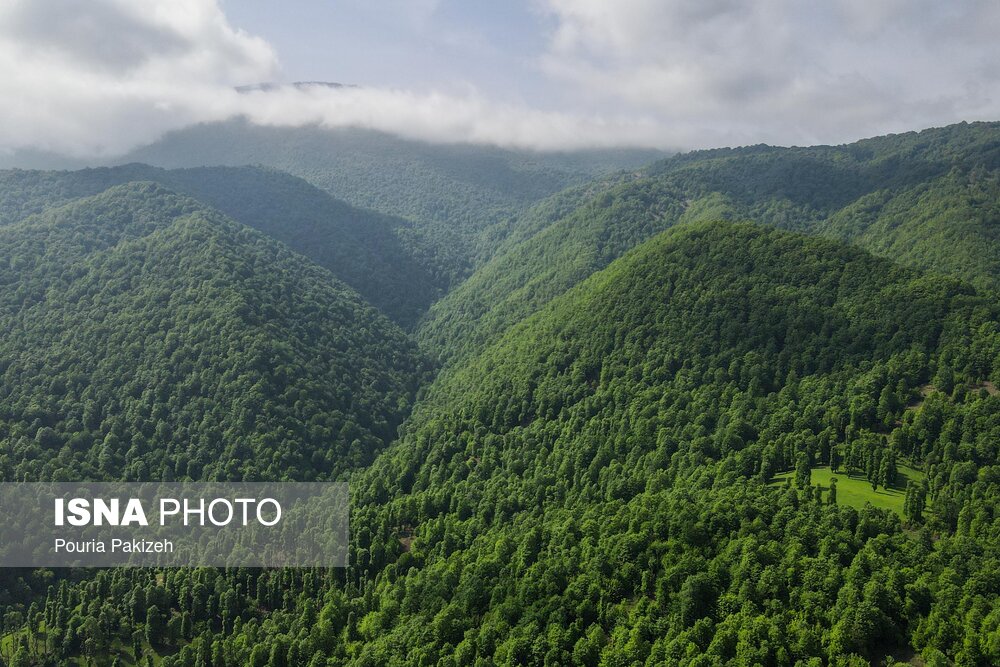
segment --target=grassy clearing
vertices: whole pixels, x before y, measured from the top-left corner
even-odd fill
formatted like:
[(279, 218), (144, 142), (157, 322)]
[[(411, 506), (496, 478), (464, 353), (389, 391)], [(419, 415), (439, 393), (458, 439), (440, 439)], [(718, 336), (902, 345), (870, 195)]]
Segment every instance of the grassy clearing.
[[(63, 659), (60, 664), (70, 667), (110, 667), (116, 655), (124, 667), (147, 664), (145, 657), (151, 657), (154, 667), (161, 664), (163, 656), (144, 639), (142, 655), (138, 661), (131, 646), (127, 646), (119, 639), (115, 639), (103, 654), (94, 658), (88, 658), (78, 655)], [(24, 629), (7, 635), (0, 635), (0, 665), (4, 664), (4, 657), (10, 658), (15, 651), (17, 645), (27, 633)], [(36, 636), (35, 641), (37, 646), (43, 647), (47, 638), (43, 624)]]
[[(902, 517), (906, 484), (908, 480), (920, 481), (923, 477), (923, 473), (907, 466), (900, 464), (898, 468), (900, 477), (898, 486), (887, 489), (880, 487), (874, 491), (862, 473), (855, 473), (850, 476), (842, 470), (834, 474), (828, 467), (818, 467), (813, 469), (811, 475), (812, 484), (820, 486), (825, 501), (832, 477), (837, 479), (837, 503), (859, 509), (869, 503), (875, 507), (893, 511)], [(794, 476), (794, 472), (787, 472), (776, 475), (773, 484), (784, 484), (786, 479)]]

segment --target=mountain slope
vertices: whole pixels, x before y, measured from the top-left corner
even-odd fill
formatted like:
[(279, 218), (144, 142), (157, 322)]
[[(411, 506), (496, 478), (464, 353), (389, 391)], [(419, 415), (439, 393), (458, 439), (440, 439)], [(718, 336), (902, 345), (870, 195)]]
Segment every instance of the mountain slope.
[(336, 197), (358, 206), (415, 221), (413, 244), (433, 250), (438, 271), (452, 286), (489, 255), (509, 229), (510, 218), (535, 201), (601, 173), (647, 164), (662, 156), (661, 152), (644, 150), (601, 150), (560, 153), (540, 153), (466, 144), (430, 144), (363, 129), (306, 127), (290, 128), (256, 126), (244, 121), (230, 121), (193, 127), (170, 133), (158, 142), (130, 153), (122, 159), (165, 167), (263, 164), (299, 176)]
[[(423, 346), (444, 360), (460, 358), (481, 348), (513, 325), (644, 240), (685, 218), (684, 194), (660, 183), (625, 181), (605, 191), (578, 193), (570, 200), (583, 199), (579, 207), (541, 226), (538, 232), (506, 246), (462, 284), (432, 306), (419, 328), (418, 335)], [(554, 203), (557, 216), (566, 209)], [(531, 215), (541, 217), (536, 209)]]
[(922, 269), (946, 273), (993, 288), (1000, 284), (994, 260), (1000, 253), (995, 202), (1000, 194), (1000, 123), (963, 124), (865, 140), (844, 146), (779, 149), (765, 146), (694, 153), (660, 162), (649, 170), (651, 176), (662, 178), (685, 190), (692, 201), (707, 200), (728, 217), (751, 219), (776, 226), (848, 240), (873, 252)]
[(914, 266), (960, 277), (970, 282), (994, 288), (1000, 284), (1000, 170), (956, 170), (944, 176), (898, 191), (882, 190), (862, 197), (822, 222), (818, 231), (824, 235), (843, 239), (878, 254)]
[[(445, 361), (473, 352), (559, 294), (652, 235), (680, 222), (717, 219), (744, 220), (844, 240), (905, 264), (958, 277), (988, 288), (1000, 287), (1000, 208), (1000, 124), (977, 123), (867, 140), (844, 146), (782, 149), (764, 146), (696, 152), (667, 159), (627, 178), (609, 179), (587, 190), (574, 190), (544, 204), (512, 232), (510, 242), (470, 278), (434, 306), (418, 330), (422, 344)], [(568, 212), (558, 203), (576, 202), (576, 209)], [(550, 209), (562, 213), (551, 217), (540, 213)]]
[(405, 334), (328, 273), (267, 238), (193, 201), (150, 183), (132, 183), (0, 228), (0, 313), (1, 428), (9, 447), (0, 458), (3, 479), (161, 479), (318, 479), (364, 464), (393, 437), (420, 380), (421, 362)]
[[(650, 240), (511, 329), (481, 353), (442, 376), (403, 439), (355, 477), (358, 523), (372, 529), (359, 537), (357, 570), (380, 571), (343, 649), (356, 665), (432, 662), (516, 664), (790, 664), (811, 658), (847, 665), (849, 656), (872, 661), (907, 646), (954, 655), (963, 642), (986, 641), (989, 625), (964, 624), (956, 639), (933, 635), (949, 624), (936, 610), (974, 603), (977, 593), (953, 594), (954, 587), (974, 580), (981, 560), (948, 564), (949, 555), (962, 548), (995, 559), (1000, 547), (989, 531), (947, 537), (960, 523), (955, 506), (992, 488), (954, 471), (997, 463), (996, 443), (962, 451), (944, 421), (976, 418), (980, 434), (1000, 428), (1000, 400), (980, 391), (909, 412), (903, 408), (928, 378), (966, 385), (995, 376), (1000, 340), (997, 306), (956, 281), (920, 275), (849, 247), (754, 226), (717, 223), (686, 225)], [(855, 476), (859, 460), (910, 456), (915, 464), (931, 463), (938, 515), (927, 519), (943, 539), (931, 547), (929, 534), (907, 535), (895, 514), (827, 505), (829, 492), (806, 484), (784, 490), (766, 484), (779, 471), (828, 462), (832, 454)], [(995, 493), (979, 508), (988, 523), (996, 507)], [(925, 431), (932, 413), (944, 409), (951, 416)], [(994, 595), (982, 614), (998, 605)]]
[[(1000, 657), (1000, 319), (992, 240), (997, 125), (976, 124), (832, 147), (781, 149), (765, 147), (699, 152), (570, 188), (481, 236), (500, 252), (430, 312), (419, 331), (421, 342), (449, 362), (431, 382), (410, 339), (322, 269), (197, 202), (146, 182), (117, 187), (0, 229), (0, 472), (6, 479), (60, 477), (351, 478), (352, 564), (345, 570), (113, 570), (95, 573), (0, 572), (0, 599), (8, 632), (0, 641), (4, 662), (148, 661), (161, 665), (776, 665), (994, 665)], [(249, 192), (208, 186), (202, 196), (237, 205)], [(861, 244), (915, 266), (903, 266), (856, 246)]]
[(355, 289), (371, 303), (405, 327), (411, 327), (440, 294), (446, 282), (434, 273), (433, 258), (423, 249), (408, 240), (413, 230), (409, 221), (354, 207), (332, 197), (301, 179), (269, 169), (216, 167), (163, 171), (155, 169), (147, 177), (208, 204), (242, 223), (259, 230), (309, 258)]
[[(347, 571), (277, 570), (107, 571), (81, 584), (63, 582), (45, 598), (45, 623), (24, 624), (8, 641), (63, 662), (88, 653), (156, 656), (168, 667), (211, 659), (213, 664), (396, 664), (774, 664), (870, 665), (891, 654), (940, 663), (996, 663), (1000, 591), (990, 574), (1000, 562), (998, 473), (1000, 401), (984, 382), (1000, 380), (1000, 312), (994, 298), (956, 280), (916, 272), (842, 244), (753, 225), (718, 222), (686, 224), (656, 236), (583, 281), (438, 377), (397, 441), (352, 477), (352, 558)], [(181, 201), (171, 205), (181, 217), (165, 229), (182, 256), (141, 253), (147, 272), (179, 260), (198, 286), (240, 284), (259, 274), (223, 257), (221, 275), (212, 272), (226, 235), (216, 240)], [(839, 476), (904, 493), (897, 466), (912, 465), (904, 520), (892, 512), (839, 504), (829, 488), (811, 483), (811, 468), (832, 462)], [(63, 429), (10, 437), (24, 472)], [(231, 322), (253, 304), (214, 297), (208, 307)], [(127, 223), (119, 227), (138, 244), (160, 247), (161, 239)], [(316, 464), (285, 451), (280, 460), (292, 477)], [(67, 278), (48, 268), (53, 283), (38, 293), (58, 299)], [(142, 403), (123, 406), (138, 433), (145, 424)], [(88, 234), (72, 234), (53, 258), (69, 256)], [(86, 633), (99, 616), (117, 619), (111, 632)], [(97, 267), (118, 267), (118, 253), (97, 251)], [(121, 285), (116, 274), (103, 272), (99, 285)], [(794, 470), (795, 486), (770, 481)], [(59, 464), (68, 465), (76, 447), (67, 443)], [(262, 251), (280, 247), (252, 233)], [(135, 206), (130, 218), (142, 226), (146, 216)], [(252, 457), (267, 462), (273, 442)], [(140, 369), (137, 379), (165, 376)], [(228, 364), (216, 357), (205, 373)], [(150, 416), (173, 423), (154, 406)]]
[(254, 168), (207, 168), (168, 170), (134, 164), (115, 168), (89, 169), (73, 172), (37, 172), (16, 170), (0, 172), (0, 226), (78, 198), (97, 194), (110, 187), (136, 181), (155, 181), (178, 193), (188, 195), (248, 226), (256, 228), (316, 262), (361, 293), (367, 300), (404, 326), (410, 327), (438, 296), (444, 284), (433, 277), (423, 258), (415, 256), (403, 245), (412, 228), (408, 221), (352, 207), (297, 178), (274, 170)]

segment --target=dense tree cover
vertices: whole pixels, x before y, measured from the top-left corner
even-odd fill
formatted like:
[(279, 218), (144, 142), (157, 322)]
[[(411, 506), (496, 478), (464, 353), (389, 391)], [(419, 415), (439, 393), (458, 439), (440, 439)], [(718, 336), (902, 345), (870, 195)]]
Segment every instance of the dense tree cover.
[(998, 284), (996, 257), (1000, 252), (1000, 236), (996, 233), (997, 201), (1000, 191), (1000, 123), (965, 123), (948, 127), (864, 140), (846, 146), (779, 149), (765, 146), (698, 152), (666, 160), (651, 167), (650, 175), (664, 178), (685, 189), (692, 200), (707, 198), (715, 208), (713, 215), (751, 219), (785, 228), (844, 239), (902, 263), (952, 275), (995, 288)]
[[(616, 183), (609, 191), (588, 189), (585, 203), (522, 241), (508, 245), (467, 280), (431, 308), (418, 333), (424, 347), (444, 360), (463, 357), (501, 335), (505, 330), (644, 240), (678, 222), (684, 217), (683, 195), (649, 179)], [(550, 206), (562, 212), (561, 197), (540, 206), (527, 219), (545, 219)]]
[(821, 233), (859, 245), (875, 253), (910, 265), (958, 276), (976, 284), (996, 288), (1000, 274), (1000, 233), (996, 230), (1000, 217), (1000, 170), (973, 169), (953, 169), (942, 177), (896, 192), (882, 190), (860, 198), (822, 223)]
[[(997, 586), (991, 573), (998, 554), (993, 529), (1000, 400), (975, 385), (999, 371), (1000, 333), (996, 303), (953, 281), (918, 275), (844, 246), (743, 225), (691, 225), (650, 241), (521, 324), (463, 368), (446, 373), (403, 440), (353, 480), (360, 496), (356, 522), (374, 533), (358, 535), (357, 568), (376, 572), (372, 603), (358, 612), (356, 654), (345, 648), (356, 664), (586, 664), (789, 664), (814, 658), (834, 664), (879, 660), (912, 644), (932, 664), (945, 654), (966, 665), (996, 663)], [(901, 456), (926, 469), (934, 513), (902, 523), (894, 514), (829, 505), (808, 483), (808, 465), (827, 460), (832, 449), (887, 461)], [(806, 464), (798, 489), (768, 487), (774, 473), (795, 468), (797, 460)], [(932, 380), (949, 386), (918, 405), (919, 387)]]
[(166, 170), (133, 163), (125, 166), (65, 172), (46, 172), (14, 170), (0, 172), (0, 226), (82, 197), (96, 195), (112, 186), (138, 181), (154, 181), (180, 194), (188, 195), (248, 226), (258, 229), (326, 268), (393, 319), (409, 328), (438, 296), (445, 283), (434, 277), (432, 251), (405, 240), (413, 236), (411, 222), (350, 206), (298, 178), (271, 169), (218, 167)]
[(366, 462), (391, 439), (410, 406), (423, 364), (404, 333), (327, 272), (266, 237), (159, 186), (141, 183), (120, 186), (0, 229), (0, 433), (5, 444), (0, 452), (0, 478), (11, 480), (106, 479), (325, 479)]
[[(39, 591), (31, 604), (10, 605), (8, 660), (56, 662), (71, 656), (161, 655), (165, 665), (547, 665), (882, 664), (916, 649), (928, 664), (990, 665), (1000, 660), (1000, 587), (996, 523), (1000, 400), (986, 383), (1000, 375), (1000, 306), (959, 281), (918, 274), (844, 245), (745, 224), (699, 223), (679, 227), (649, 241), (558, 298), (464, 363), (445, 372), (417, 408), (401, 439), (351, 479), (354, 492), (352, 566), (347, 571), (111, 571), (50, 584), (39, 572), (8, 585)], [(881, 483), (891, 483), (888, 461), (904, 460), (926, 471), (925, 484), (909, 492), (906, 515), (842, 506), (811, 484), (808, 470), (832, 457), (843, 470), (878, 465)], [(777, 472), (799, 471), (797, 485), (768, 484)]]
[[(479, 226), (475, 242), (501, 251), (431, 313), (418, 334), (448, 364), (431, 383), (411, 339), (323, 269), (204, 207), (206, 200), (226, 211), (270, 179), (267, 171), (231, 171), (232, 186), (214, 170), (170, 172), (198, 202), (148, 183), (67, 191), (65, 207), (47, 210), (44, 187), (20, 202), (40, 201), (45, 212), (0, 230), (0, 470), (5, 478), (328, 478), (350, 475), (353, 495), (351, 567), (344, 570), (145, 570), (0, 572), (0, 664), (301, 665), (888, 665), (911, 658), (936, 667), (1000, 665), (1000, 540), (997, 484), (1000, 480), (1000, 324), (991, 241), (997, 149), (996, 126), (981, 123), (830, 148), (788, 149), (756, 147), (691, 154), (567, 190), (508, 222)], [(900, 513), (844, 504), (852, 485), (900, 492)], [(935, 271), (899, 266), (844, 241)], [(767, 226), (715, 221), (751, 217)]]
[(86, 169), (75, 172), (43, 171), (12, 169), (0, 171), (0, 225), (11, 224), (48, 209), (64, 205), (75, 199), (96, 195), (112, 186), (122, 184), (122, 179), (110, 169)]
[(485, 145), (424, 143), (360, 128), (262, 127), (238, 120), (197, 126), (172, 132), (156, 143), (134, 151), (123, 159), (167, 167), (263, 164), (296, 175), (352, 204), (415, 221), (404, 241), (433, 254), (434, 269), (453, 286), (490, 254), (509, 228), (511, 218), (533, 202), (605, 172), (645, 165), (662, 156), (657, 150), (602, 150), (563, 152), (540, 152), (503, 149)]
[[(512, 231), (509, 243), (469, 279), (433, 307), (418, 333), (425, 347), (446, 360), (473, 352), (556, 296), (644, 240), (675, 224), (695, 220), (747, 220), (844, 240), (901, 263), (962, 278), (993, 289), (1000, 285), (1000, 240), (996, 223), (1000, 216), (1000, 123), (976, 123), (874, 139), (837, 147), (779, 148), (764, 146), (693, 152), (664, 160), (626, 178), (606, 179), (602, 184), (545, 202)], [(566, 212), (566, 202), (577, 202), (577, 209)], [(562, 217), (545, 214), (557, 210)]]

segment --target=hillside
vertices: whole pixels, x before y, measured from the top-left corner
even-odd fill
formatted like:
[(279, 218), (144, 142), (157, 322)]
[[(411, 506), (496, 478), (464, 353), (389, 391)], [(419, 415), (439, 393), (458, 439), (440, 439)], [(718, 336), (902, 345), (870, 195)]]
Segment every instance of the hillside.
[(427, 350), (446, 360), (473, 352), (556, 296), (654, 234), (681, 222), (722, 219), (745, 220), (846, 241), (901, 263), (929, 271), (951, 275), (990, 289), (1000, 286), (1000, 123), (976, 123), (866, 140), (838, 147), (778, 148), (764, 146), (696, 152), (669, 158), (627, 178), (607, 179), (588, 188), (569, 191), (535, 207), (510, 234), (510, 242), (468, 280), (432, 307), (418, 334)]
[(1000, 667), (1000, 0), (934, 2), (668, 0), (368, 1), (351, 0), (0, 0), (0, 551), (0, 667)]
[[(826, 664), (849, 664), (849, 654), (873, 661), (914, 648), (929, 657), (974, 649), (987, 660), (999, 658), (990, 642), (997, 597), (973, 584), (1000, 554), (994, 535), (997, 446), (989, 434), (1000, 434), (1000, 399), (966, 388), (1000, 371), (994, 364), (1000, 341), (996, 303), (953, 280), (919, 275), (850, 247), (753, 226), (717, 223), (685, 225), (647, 242), (514, 327), (476, 357), (442, 377), (401, 440), (352, 481), (358, 492), (357, 522), (372, 531), (358, 536), (358, 570), (379, 571), (345, 639), (349, 665), (452, 659), (456, 665), (491, 659), (494, 664), (703, 664), (790, 664), (816, 656)], [(775, 473), (826, 464), (838, 451), (838, 466), (855, 472), (905, 456), (927, 470), (934, 515), (908, 508), (908, 532), (893, 513), (821, 503), (802, 480), (787, 489), (768, 486)], [(918, 386), (930, 379), (957, 388), (950, 398), (905, 411)], [(961, 610), (982, 604), (982, 622), (962, 622)]]
[(650, 176), (662, 178), (685, 190), (693, 205), (705, 202), (727, 217), (749, 219), (777, 226), (847, 240), (873, 252), (922, 269), (954, 275), (974, 283), (995, 287), (999, 284), (995, 258), (1000, 250), (996, 201), (1000, 191), (1000, 123), (964, 124), (869, 139), (843, 146), (778, 149), (765, 146), (697, 152), (663, 161), (649, 169)]
[[(945, 655), (976, 664), (994, 663), (998, 589), (989, 574), (1000, 559), (995, 516), (1000, 399), (975, 386), (1000, 374), (1000, 314), (994, 300), (955, 280), (921, 274), (840, 244), (747, 224), (693, 223), (658, 235), (554, 300), (476, 355), (439, 378), (398, 441), (353, 476), (353, 565), (346, 571), (102, 571), (88, 587), (62, 583), (45, 604), (45, 630), (20, 633), (22, 647), (42, 637), (57, 660), (81, 654), (88, 607), (121, 625), (91, 640), (88, 651), (157, 654), (167, 666), (209, 660), (218, 664), (336, 664), (774, 664), (872, 665), (893, 654), (945, 665)], [(903, 514), (831, 501), (811, 480), (811, 468), (828, 464), (832, 451), (844, 476), (869, 475), (873, 488), (900, 484), (903, 458), (926, 472), (920, 487), (907, 487)], [(928, 381), (943, 389), (914, 402)]]
[(469, 274), (478, 264), (490, 256), (497, 242), (508, 233), (511, 218), (534, 202), (602, 173), (645, 165), (663, 156), (656, 150), (602, 150), (561, 153), (540, 153), (466, 144), (431, 144), (358, 128), (265, 127), (238, 120), (197, 126), (173, 132), (154, 144), (136, 150), (121, 158), (120, 162), (140, 162), (168, 168), (225, 165), (267, 165), (300, 177), (350, 204), (414, 221), (413, 244), (432, 250), (439, 274), (452, 286)]
[[(1000, 308), (993, 240), (998, 125), (976, 124), (832, 147), (703, 151), (577, 184), (530, 206), (485, 234), (496, 254), (448, 293), (407, 333), (370, 304), (409, 324), (448, 286), (412, 244), (422, 225), (354, 208), (296, 177), (261, 168), (162, 169), (140, 165), (72, 172), (4, 172), (0, 185), (0, 474), (3, 479), (350, 479), (352, 498), (351, 566), (345, 569), (0, 571), (0, 661), (6, 664), (301, 665), (776, 665), (1000, 665), (1000, 493)], [(435, 375), (417, 343), (446, 363)]]
[(406, 336), (344, 284), (273, 241), (196, 202), (149, 183), (131, 183), (0, 228), (0, 388), (0, 432), (6, 445), (0, 457), (0, 474), (5, 480), (78, 479), (326, 479), (365, 463), (394, 436), (419, 383), (422, 363)]
[(253, 227), (314, 261), (357, 291), (380, 310), (405, 327), (411, 327), (439, 295), (445, 283), (432, 275), (434, 259), (408, 241), (413, 226), (407, 221), (350, 206), (298, 178), (274, 170), (248, 167), (236, 168), (223, 167), (167, 170), (136, 164), (126, 166), (65, 172), (46, 172), (15, 170), (0, 172), (0, 226), (79, 198), (94, 195), (112, 186), (138, 181), (154, 181), (173, 191), (191, 197), (247, 226)]

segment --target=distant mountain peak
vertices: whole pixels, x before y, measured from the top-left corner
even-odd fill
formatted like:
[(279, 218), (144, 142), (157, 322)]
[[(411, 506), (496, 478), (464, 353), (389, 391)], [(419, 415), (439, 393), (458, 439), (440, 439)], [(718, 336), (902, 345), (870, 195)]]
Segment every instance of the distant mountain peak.
[(241, 93), (260, 92), (270, 92), (287, 88), (294, 88), (298, 90), (304, 90), (312, 88), (328, 88), (332, 89), (353, 88), (359, 87), (353, 84), (345, 84), (336, 82), (316, 81), (297, 81), (292, 83), (266, 82), (240, 86), (235, 87), (237, 92)]

